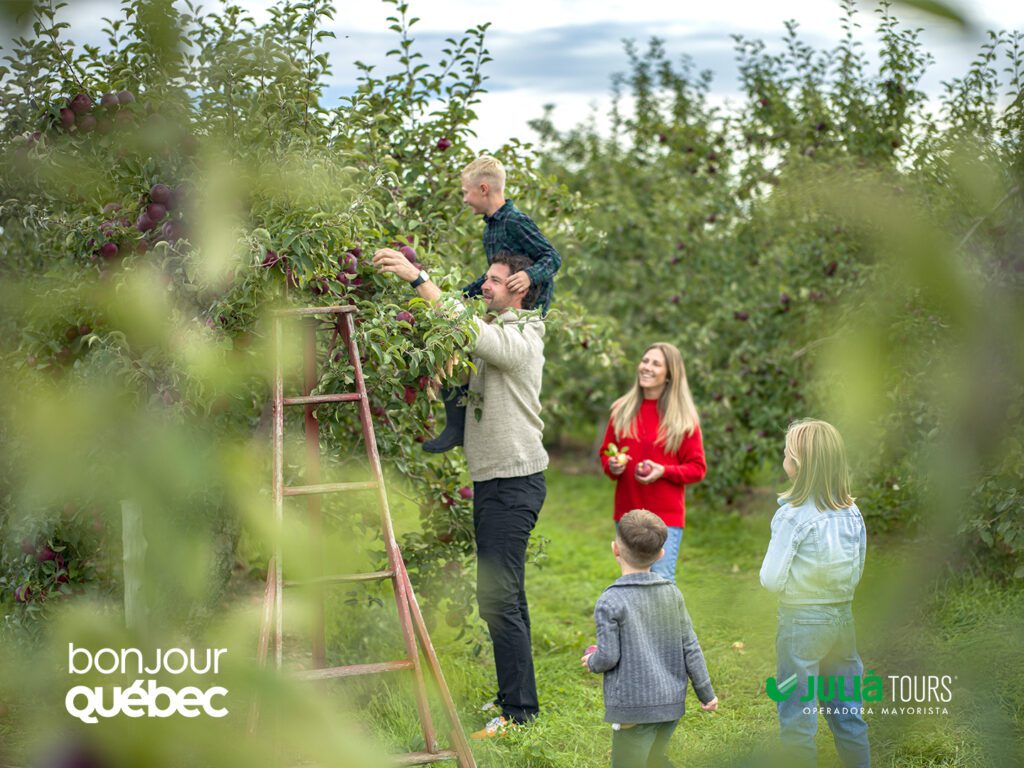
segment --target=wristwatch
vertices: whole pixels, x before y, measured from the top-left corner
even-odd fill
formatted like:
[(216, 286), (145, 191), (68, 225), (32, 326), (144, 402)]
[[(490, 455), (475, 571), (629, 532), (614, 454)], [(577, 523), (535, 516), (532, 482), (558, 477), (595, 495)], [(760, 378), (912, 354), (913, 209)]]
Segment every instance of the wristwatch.
[(416, 288), (422, 284), (430, 280), (430, 278), (428, 274), (425, 270), (421, 270), (418, 275), (417, 278), (410, 282), (411, 287)]

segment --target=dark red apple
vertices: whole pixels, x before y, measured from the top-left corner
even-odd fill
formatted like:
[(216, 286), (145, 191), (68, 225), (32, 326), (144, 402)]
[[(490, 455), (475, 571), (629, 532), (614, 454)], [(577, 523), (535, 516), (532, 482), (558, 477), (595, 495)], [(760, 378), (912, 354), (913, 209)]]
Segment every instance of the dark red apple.
[(30, 588), (27, 584), (15, 589), (14, 596), (15, 601), (21, 603), (27, 603), (30, 597)]
[(158, 183), (153, 186), (149, 192), (152, 203), (159, 204), (163, 206), (169, 206), (172, 196), (172, 192), (170, 187), (162, 183)]
[(474, 489), (469, 486), (463, 486), (458, 490), (459, 496), (463, 499), (468, 500), (473, 499), (474, 495)]
[(92, 100), (88, 95), (79, 93), (69, 101), (69, 106), (76, 115), (84, 115), (92, 106)]
[(261, 264), (262, 267), (267, 268), (271, 267), (278, 263), (281, 259), (277, 252), (271, 250), (267, 250), (264, 258)]
[(154, 222), (159, 222), (166, 216), (167, 210), (163, 204), (157, 203), (152, 203), (146, 207), (146, 215)]
[(69, 108), (65, 107), (60, 109), (60, 119), (62, 124), (65, 129), (70, 129), (75, 123), (75, 113)]
[(406, 385), (404, 388), (403, 398), (404, 402), (408, 405), (412, 405), (415, 401), (417, 396), (417, 391), (414, 387)]
[(410, 263), (417, 264), (417, 252), (412, 246), (408, 245), (404, 245), (399, 248), (400, 251)]
[(359, 262), (357, 256), (350, 251), (340, 256), (338, 262), (343, 272), (347, 272), (353, 274), (357, 273)]
[(403, 310), (396, 314), (395, 319), (399, 322), (406, 322), (411, 325), (415, 325), (415, 318), (410, 312)]
[(144, 239), (142, 239), (137, 242), (135, 247), (136, 253), (142, 254), (147, 252), (149, 247), (148, 242)]
[(834, 276), (837, 270), (838, 266), (837, 262), (833, 260), (827, 264), (824, 268), (824, 274), (828, 277)]
[(659, 132), (658, 137), (659, 142), (664, 144), (668, 142), (668, 136), (664, 133), (660, 133)]
[(66, 330), (64, 336), (67, 342), (71, 342), (75, 340), (78, 336), (78, 326), (69, 326)]
[(125, 105), (134, 102), (135, 98), (132, 92), (127, 90), (123, 90), (117, 94), (117, 98), (120, 105)]
[(670, 302), (673, 304), (677, 304), (681, 301), (680, 300), (681, 297), (677, 294), (678, 295), (674, 295), (670, 298)]
[(452, 142), (447, 138), (443, 137), (437, 141), (436, 147), (440, 151), (445, 151), (452, 146)]
[(146, 213), (141, 213), (137, 219), (135, 225), (136, 229), (141, 232), (148, 232), (155, 226), (155, 222), (150, 219)]
[(647, 461), (642, 461), (636, 466), (635, 473), (639, 478), (647, 478), (653, 471), (653, 466)]
[(734, 319), (741, 321), (747, 321), (749, 318), (749, 313), (743, 310), (734, 312)]
[(88, 335), (92, 333), (92, 329), (90, 325), (86, 324), (81, 324), (78, 329), (79, 336), (84, 336)]
[(779, 302), (784, 306), (788, 306), (792, 298), (787, 294), (789, 293), (782, 292), (779, 298)]
[(44, 546), (38, 553), (36, 556), (37, 561), (42, 562), (53, 560), (57, 557), (55, 552), (47, 546)]
[(112, 92), (107, 92), (101, 98), (101, 106), (107, 109), (113, 109), (119, 106), (120, 103), (116, 94)]
[(164, 239), (170, 243), (174, 243), (181, 239), (183, 235), (183, 232), (180, 223), (172, 221), (167, 221), (162, 225), (161, 233)]
[(99, 250), (101, 256), (105, 259), (110, 260), (116, 258), (119, 252), (119, 249), (116, 243), (108, 241), (101, 246)]

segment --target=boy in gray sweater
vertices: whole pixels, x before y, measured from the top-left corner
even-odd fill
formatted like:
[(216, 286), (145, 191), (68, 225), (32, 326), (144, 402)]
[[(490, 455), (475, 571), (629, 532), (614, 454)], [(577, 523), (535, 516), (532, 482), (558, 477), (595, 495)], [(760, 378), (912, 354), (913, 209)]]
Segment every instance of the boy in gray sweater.
[(675, 584), (650, 571), (651, 565), (662, 556), (668, 529), (658, 516), (648, 510), (632, 510), (620, 519), (612, 550), (623, 575), (604, 591), (595, 605), (597, 641), (581, 659), (582, 665), (594, 673), (604, 673), (605, 720), (613, 726), (611, 768), (671, 768), (665, 749), (684, 711), (687, 680), (691, 682), (704, 711), (715, 711), (718, 705), (703, 655), (682, 597)]

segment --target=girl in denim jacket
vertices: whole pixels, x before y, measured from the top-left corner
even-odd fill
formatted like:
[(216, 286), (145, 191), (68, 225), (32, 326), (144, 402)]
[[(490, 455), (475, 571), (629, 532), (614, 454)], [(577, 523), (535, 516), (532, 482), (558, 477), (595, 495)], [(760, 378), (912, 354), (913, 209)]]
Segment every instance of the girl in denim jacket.
[[(822, 421), (808, 419), (794, 422), (787, 431), (783, 466), (792, 483), (779, 499), (780, 506), (771, 523), (771, 538), (759, 577), (764, 588), (779, 594), (776, 677), (770, 694), (777, 702), (782, 743), (801, 764), (814, 765), (818, 711), (824, 714), (844, 766), (869, 767), (870, 753), (861, 700), (855, 678), (863, 679), (864, 668), (856, 648), (854, 623), (851, 607), (854, 590), (862, 575), (867, 536), (862, 517), (850, 494), (848, 470), (843, 440), (834, 426)], [(810, 676), (814, 691), (808, 692)]]

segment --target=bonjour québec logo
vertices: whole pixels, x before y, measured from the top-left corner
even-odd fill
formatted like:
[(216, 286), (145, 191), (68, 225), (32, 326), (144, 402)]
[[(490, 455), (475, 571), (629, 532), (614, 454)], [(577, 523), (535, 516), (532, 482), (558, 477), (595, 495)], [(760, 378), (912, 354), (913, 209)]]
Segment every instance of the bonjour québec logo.
[(193, 685), (179, 687), (161, 684), (155, 676), (174, 676), (189, 673), (202, 676), (218, 674), (221, 657), (228, 649), (157, 649), (149, 664), (139, 648), (102, 648), (94, 651), (69, 644), (68, 672), (71, 676), (92, 674), (116, 676), (121, 680), (136, 678), (128, 685), (75, 685), (68, 690), (65, 699), (66, 712), (85, 723), (94, 724), (103, 719), (124, 715), (130, 718), (166, 718), (175, 715), (191, 718), (203, 716), (222, 718), (229, 713), (224, 700), (228, 693), (226, 688), (216, 685), (204, 689)]
[[(952, 684), (955, 677), (947, 675), (890, 675), (884, 678), (869, 669), (866, 674), (853, 676), (848, 687), (845, 676), (808, 676), (806, 687), (796, 700), (805, 704), (805, 713), (840, 714), (843, 708), (862, 701), (863, 715), (874, 715), (876, 706), (880, 715), (949, 715), (948, 705), (952, 700)], [(775, 677), (766, 678), (765, 692), (774, 701), (780, 703), (793, 699), (800, 687), (797, 674), (793, 674), (779, 682)]]

